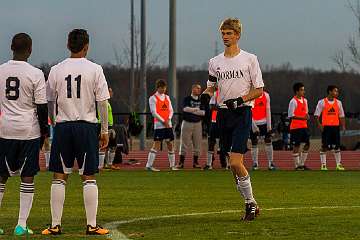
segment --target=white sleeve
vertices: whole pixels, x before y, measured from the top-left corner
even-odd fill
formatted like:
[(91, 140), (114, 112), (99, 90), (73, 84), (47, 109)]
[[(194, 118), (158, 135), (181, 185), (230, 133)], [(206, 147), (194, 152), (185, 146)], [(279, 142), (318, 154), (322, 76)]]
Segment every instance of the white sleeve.
[(318, 116), (318, 118), (321, 114), (323, 110), (324, 106), (324, 100), (322, 99), (323, 100), (319, 100), (316, 107), (314, 114), (314, 116)]
[(40, 69), (39, 71), (39, 74), (37, 78), (35, 79), (34, 84), (34, 96), (35, 104), (45, 104), (47, 103), (46, 96), (46, 89), (45, 78), (43, 73)]
[(255, 88), (260, 88), (264, 87), (264, 83), (262, 78), (262, 74), (257, 57), (255, 55), (254, 58), (252, 60), (250, 67), (250, 76), (252, 84), (254, 87)]
[(207, 87), (214, 87), (216, 85), (217, 81), (216, 72), (213, 67), (212, 61), (210, 59), (208, 69), (208, 76)]
[(290, 118), (294, 117), (294, 112), (297, 106), (297, 104), (295, 100), (293, 99), (292, 99), (289, 104), (288, 113), (288, 117)]
[(342, 102), (338, 100), (339, 112), (339, 116), (340, 118), (344, 118), (345, 116), (344, 110), (342, 104)]
[(106, 100), (110, 98), (108, 87), (105, 76), (104, 75), (103, 70), (101, 66), (100, 65), (96, 73), (95, 86), (95, 93), (96, 101), (102, 101)]
[(55, 67), (52, 67), (50, 71), (46, 85), (46, 95), (47, 101), (51, 102), (55, 102), (56, 100), (56, 72)]
[(158, 119), (162, 122), (164, 122), (164, 120), (156, 111), (156, 98), (153, 96), (152, 95), (149, 99), (149, 104), (150, 110), (152, 114), (153, 117)]
[(265, 93), (266, 99), (267, 99), (266, 110), (266, 121), (268, 130), (271, 130), (271, 110), (270, 97), (268, 93)]

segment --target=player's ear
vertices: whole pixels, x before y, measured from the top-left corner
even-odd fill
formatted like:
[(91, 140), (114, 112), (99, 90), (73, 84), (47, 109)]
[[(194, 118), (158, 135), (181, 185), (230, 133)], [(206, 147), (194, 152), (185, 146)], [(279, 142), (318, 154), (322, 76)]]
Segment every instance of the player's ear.
[(89, 44), (86, 44), (83, 49), (84, 54), (86, 55), (89, 49)]

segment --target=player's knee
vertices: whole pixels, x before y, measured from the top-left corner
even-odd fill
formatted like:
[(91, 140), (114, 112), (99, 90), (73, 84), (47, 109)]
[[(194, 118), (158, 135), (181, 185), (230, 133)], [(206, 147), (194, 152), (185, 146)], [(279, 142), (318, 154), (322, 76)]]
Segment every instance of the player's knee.
[(81, 175), (82, 182), (83, 180), (84, 182), (90, 180), (96, 180), (95, 175)]
[(68, 175), (63, 173), (54, 173), (53, 178), (53, 179), (57, 179), (67, 181), (68, 177)]
[(33, 176), (31, 177), (26, 177), (22, 176), (21, 179), (22, 182), (25, 183), (33, 183), (34, 181), (34, 177)]
[(308, 151), (310, 147), (310, 143), (306, 143), (303, 148), (304, 151)]
[(266, 136), (264, 140), (266, 142), (264, 143), (270, 144), (272, 141), (271, 136)]

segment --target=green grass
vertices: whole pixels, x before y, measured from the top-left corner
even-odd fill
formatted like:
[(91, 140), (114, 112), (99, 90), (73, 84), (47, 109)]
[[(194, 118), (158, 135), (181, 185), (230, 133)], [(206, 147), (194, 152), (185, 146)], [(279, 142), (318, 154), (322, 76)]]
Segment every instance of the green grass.
[[(360, 208), (289, 209), (278, 210), (270, 208), (286, 208), (336, 206), (359, 206), (360, 192), (359, 172), (337, 172), (333, 171), (325, 172), (315, 171), (301, 172), (279, 171), (275, 172), (259, 171), (251, 174), (254, 192), (257, 200), (263, 210), (257, 220), (249, 223), (240, 221), (242, 212), (177, 217), (138, 221), (120, 225), (117, 229), (132, 239), (298, 239), (360, 239)], [(129, 171), (125, 172), (105, 172), (98, 176), (98, 181), (100, 201), (97, 221), (102, 225), (106, 223), (143, 217), (150, 217), (191, 213), (202, 213), (226, 210), (243, 210), (243, 202), (232, 181), (231, 173), (224, 171), (213, 171), (209, 172), (197, 171), (166, 172), (152, 173), (141, 171)], [(66, 197), (63, 218), (63, 235), (55, 239), (107, 239), (103, 237), (88, 237), (84, 235), (86, 222), (83, 204), (81, 180), (74, 173), (69, 180), (66, 190)], [(51, 177), (50, 173), (41, 173), (36, 178), (36, 193), (32, 211), (27, 224), (37, 233), (30, 239), (50, 239), (39, 234), (50, 221), (50, 212), (49, 201)], [(0, 211), (0, 227), (4, 229), (7, 235), (0, 237), (0, 239), (13, 239), (12, 232), (17, 222), (19, 194), (19, 178), (11, 178), (6, 187), (6, 191)]]

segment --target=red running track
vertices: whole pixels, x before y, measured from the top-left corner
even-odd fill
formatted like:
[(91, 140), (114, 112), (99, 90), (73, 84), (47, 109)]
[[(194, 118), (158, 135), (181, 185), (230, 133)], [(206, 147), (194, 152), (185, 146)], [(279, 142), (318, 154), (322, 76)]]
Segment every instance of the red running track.
[[(133, 151), (128, 155), (123, 155), (123, 163), (119, 167), (124, 170), (131, 170), (144, 169), (147, 159), (148, 151)], [(274, 151), (274, 162), (277, 167), (282, 170), (294, 170), (294, 163), (292, 159), (292, 151)], [(342, 163), (346, 170), (360, 170), (360, 151), (342, 151)], [(156, 159), (154, 163), (154, 167), (165, 170), (169, 168), (169, 164), (166, 151), (162, 151), (157, 153)], [(309, 152), (308, 158), (305, 165), (315, 170), (320, 170), (320, 159), (319, 152), (311, 151), (313, 152)], [(327, 158), (327, 165), (329, 170), (334, 170), (336, 165), (334, 157), (332, 153), (328, 151)], [(259, 153), (259, 161), (260, 169), (267, 169), (267, 162), (265, 152), (261, 151)], [(245, 165), (250, 169), (252, 165), (251, 155), (249, 151), (245, 156)], [(192, 169), (192, 157), (189, 153), (185, 162), (185, 169)], [(204, 167), (207, 157), (205, 152), (199, 158), (199, 164)], [(220, 162), (217, 154), (213, 165), (215, 169), (220, 168)], [(41, 153), (40, 160), (41, 169), (45, 169), (44, 157)], [(139, 164), (133, 165), (127, 164), (130, 159), (138, 160)], [(176, 161), (178, 162), (180, 156), (176, 155)]]

